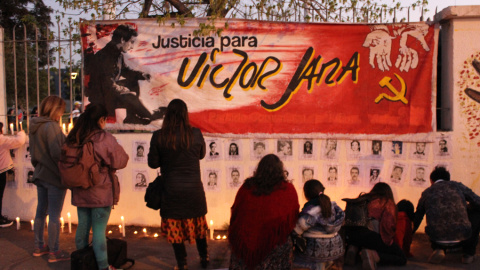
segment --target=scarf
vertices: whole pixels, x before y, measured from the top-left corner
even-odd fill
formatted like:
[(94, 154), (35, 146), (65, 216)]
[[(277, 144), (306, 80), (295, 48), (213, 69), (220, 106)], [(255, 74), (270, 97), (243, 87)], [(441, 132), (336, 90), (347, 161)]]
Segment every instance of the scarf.
[(272, 193), (268, 195), (256, 196), (252, 194), (253, 189), (242, 186), (237, 193), (234, 203), (231, 209), (231, 215), (229, 231), (229, 240), (232, 250), (238, 258), (242, 259), (249, 269), (253, 269), (257, 265), (277, 246), (285, 242), (295, 226), (298, 217), (299, 207), (297, 193), (293, 185), (283, 181)]

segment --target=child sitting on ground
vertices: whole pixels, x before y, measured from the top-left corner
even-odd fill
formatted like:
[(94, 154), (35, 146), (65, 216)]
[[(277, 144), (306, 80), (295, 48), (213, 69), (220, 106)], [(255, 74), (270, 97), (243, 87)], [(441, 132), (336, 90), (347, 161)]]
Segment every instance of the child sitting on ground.
[(397, 220), (395, 242), (403, 249), (405, 256), (409, 257), (413, 257), (413, 255), (410, 251), (412, 241), (413, 229), (414, 207), (411, 201), (405, 200), (401, 200), (397, 205)]
[(305, 239), (306, 244), (304, 247), (296, 248), (294, 254), (294, 268), (306, 268), (314, 270), (338, 268), (342, 269), (341, 259), (344, 253), (344, 247), (342, 239), (338, 233), (345, 218), (345, 213), (335, 202), (331, 202), (329, 197), (323, 193), (325, 189), (319, 180), (312, 179), (304, 183), (304, 195), (308, 201), (304, 206), (301, 212), (293, 233), (295, 239), (301, 236)]

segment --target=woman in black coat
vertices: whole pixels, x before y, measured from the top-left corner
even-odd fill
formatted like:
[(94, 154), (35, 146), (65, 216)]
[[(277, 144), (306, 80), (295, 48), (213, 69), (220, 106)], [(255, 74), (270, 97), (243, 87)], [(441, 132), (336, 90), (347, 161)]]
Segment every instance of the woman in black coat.
[(190, 126), (186, 103), (179, 99), (174, 99), (169, 103), (161, 129), (153, 133), (148, 156), (148, 166), (154, 169), (160, 167), (164, 182), (164, 188), (162, 192), (161, 217), (162, 217), (161, 226), (162, 235), (166, 237), (168, 242), (172, 243), (178, 267), (174, 269), (186, 269), (187, 256), (184, 241), (196, 242), (201, 261), (202, 268), (206, 268), (209, 262), (206, 239), (208, 227), (205, 216), (207, 212), (206, 199), (200, 175), (200, 159), (203, 159), (206, 153), (205, 142), (201, 131), (197, 128)]

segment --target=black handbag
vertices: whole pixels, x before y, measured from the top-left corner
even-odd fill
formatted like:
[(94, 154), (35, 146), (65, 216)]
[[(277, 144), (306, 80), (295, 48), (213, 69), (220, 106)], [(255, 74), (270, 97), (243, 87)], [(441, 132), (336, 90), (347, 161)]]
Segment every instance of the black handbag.
[[(121, 267), (128, 262), (132, 263), (130, 266), (121, 269), (129, 269), (135, 264), (135, 260), (127, 258), (127, 242), (123, 240), (119, 239), (113, 239), (107, 238), (107, 245), (108, 263), (116, 268), (120, 268)], [(85, 248), (75, 251), (71, 253), (71, 270), (98, 270), (98, 266), (96, 260), (92, 245), (91, 244)]]
[(368, 210), (369, 196), (360, 196), (357, 198), (343, 198), (342, 200), (346, 202), (345, 215), (345, 219), (344, 226), (358, 226), (367, 227), (369, 223), (370, 218), (368, 216)]
[(162, 196), (163, 182), (163, 178), (160, 174), (159, 176), (157, 176), (155, 180), (148, 185), (144, 198), (147, 207), (148, 207), (155, 210), (159, 210), (161, 207)]

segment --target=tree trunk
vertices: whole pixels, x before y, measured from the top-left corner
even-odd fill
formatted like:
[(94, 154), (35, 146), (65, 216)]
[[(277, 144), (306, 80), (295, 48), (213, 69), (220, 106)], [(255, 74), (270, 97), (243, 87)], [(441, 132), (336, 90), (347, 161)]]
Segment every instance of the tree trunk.
[(147, 18), (152, 4), (153, 0), (144, 0), (144, 4), (142, 10), (139, 15), (140, 18)]
[(181, 1), (177, 0), (165, 0), (168, 2), (178, 10), (179, 14), (184, 15), (194, 15), (190, 12), (192, 11), (186, 7)]

